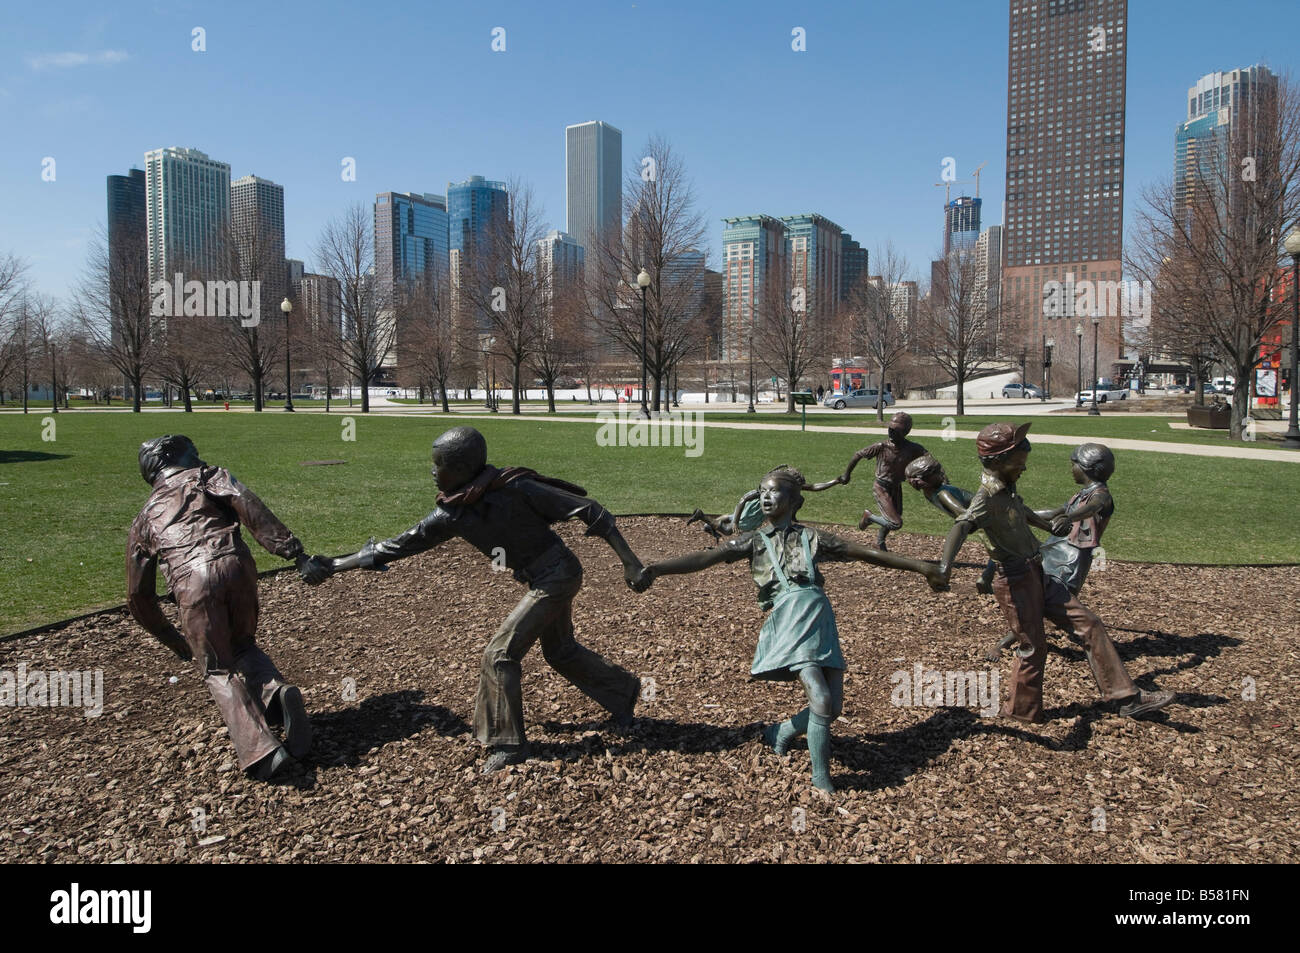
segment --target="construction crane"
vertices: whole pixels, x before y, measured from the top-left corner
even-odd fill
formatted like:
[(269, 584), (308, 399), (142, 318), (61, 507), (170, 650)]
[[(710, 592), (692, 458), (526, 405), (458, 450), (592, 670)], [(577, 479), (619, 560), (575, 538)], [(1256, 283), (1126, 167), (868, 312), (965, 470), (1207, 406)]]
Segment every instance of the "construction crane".
[[(951, 201), (951, 186), (954, 184), (970, 184), (971, 179), (954, 182), (945, 182), (935, 183), (935, 187), (945, 187), (945, 208)], [(975, 186), (975, 197), (979, 198), (979, 193), (980, 173), (987, 164), (987, 160), (974, 170), (973, 175), (973, 179)]]

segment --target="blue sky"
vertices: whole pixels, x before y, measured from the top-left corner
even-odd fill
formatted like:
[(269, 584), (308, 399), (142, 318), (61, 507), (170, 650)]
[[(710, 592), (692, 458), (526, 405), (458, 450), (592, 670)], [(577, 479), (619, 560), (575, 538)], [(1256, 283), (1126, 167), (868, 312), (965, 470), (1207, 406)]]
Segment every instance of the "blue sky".
[[(163, 146), (194, 146), (231, 165), (233, 177), (256, 173), (285, 186), (288, 254), (311, 262), (311, 248), (323, 224), (351, 204), (387, 190), (436, 192), (472, 174), (531, 181), (553, 227), (564, 227), (564, 125), (594, 118), (623, 129), (625, 165), (635, 162), (648, 135), (663, 134), (684, 159), (708, 224), (711, 264), (716, 267), (723, 217), (758, 212), (781, 215), (814, 210), (834, 220), (870, 249), (892, 238), (922, 276), (941, 241), (943, 189), (935, 188), (943, 156), (956, 157), (961, 180), (981, 163), (986, 225), (1000, 223), (1005, 171), (1007, 0), (951, 2), (629, 2), (420, 3), (366, 2), (52, 2), (7, 6), (0, 38), (0, 170), (8, 186), (0, 203), (0, 249), (28, 258), (38, 290), (62, 297), (83, 270), (88, 244), (105, 220), (105, 176), (142, 165), (144, 151)], [(1185, 89), (1206, 72), (1265, 62), (1280, 72), (1296, 67), (1300, 24), (1295, 0), (1133, 0), (1129, 15), (1126, 222), (1131, 224), (1142, 186), (1171, 175), (1174, 125), (1183, 118)], [(357, 160), (357, 182), (342, 182), (339, 163), (347, 155)], [(806, 30), (806, 53), (791, 50), (792, 28)], [(491, 51), (494, 27), (505, 28), (506, 51)], [(55, 158), (56, 181), (42, 181), (42, 159)], [(206, 32), (206, 52), (191, 50), (194, 27)]]

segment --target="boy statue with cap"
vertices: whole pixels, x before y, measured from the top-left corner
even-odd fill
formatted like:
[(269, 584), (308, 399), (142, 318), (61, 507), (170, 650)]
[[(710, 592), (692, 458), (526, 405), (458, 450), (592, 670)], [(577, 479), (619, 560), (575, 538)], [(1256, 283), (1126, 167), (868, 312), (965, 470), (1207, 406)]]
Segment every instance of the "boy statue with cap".
[(1086, 648), (1088, 660), (1104, 700), (1120, 703), (1119, 714), (1130, 718), (1162, 708), (1174, 701), (1173, 692), (1139, 690), (1128, 675), (1102, 621), (1080, 603), (1058, 579), (1044, 574), (1039, 542), (1029, 527), (1036, 526), (1051, 532), (1051, 523), (1028, 507), (1017, 491), (1017, 481), (1026, 470), (1030, 444), (1026, 435), (1031, 424), (992, 423), (977, 435), (977, 448), (983, 467), (980, 486), (946, 538), (939, 573), (946, 583), (954, 561), (969, 533), (983, 530), (997, 566), (992, 590), (1020, 644), (1016, 651), (1011, 695), (1001, 714), (1034, 724), (1043, 721), (1042, 682), (1046, 656), (1045, 617), (1068, 634), (1078, 633)]
[[(1057, 578), (1073, 595), (1078, 596), (1086, 579), (1093, 560), (1094, 550), (1100, 546), (1101, 537), (1114, 513), (1115, 506), (1107, 484), (1115, 469), (1115, 459), (1111, 450), (1103, 444), (1083, 443), (1071, 453), (1072, 477), (1083, 488), (1063, 505), (1054, 509), (1038, 511), (1038, 515), (1050, 522), (1052, 534), (1041, 546), (1044, 574)], [(995, 660), (1016, 641), (1015, 632), (1009, 632), (987, 655), (990, 660)]]
[(486, 774), (526, 760), (531, 755), (525, 734), (520, 673), (523, 656), (540, 639), (545, 661), (578, 689), (611, 712), (617, 724), (629, 725), (641, 690), (640, 679), (575, 641), (571, 605), (582, 585), (582, 565), (550, 525), (577, 517), (588, 526), (587, 535), (601, 536), (620, 557), (629, 586), (640, 577), (643, 567), (616, 527), (613, 515), (576, 485), (520, 467), (498, 468), (487, 463), (486, 441), (474, 427), (455, 427), (441, 434), (433, 443), (433, 473), (439, 491), (435, 510), (403, 534), (380, 543), (369, 542), (355, 555), (333, 559), (318, 557), (299, 569), (309, 585), (321, 584), (330, 574), (358, 568), (382, 569), (390, 562), (423, 552), (458, 536), (491, 558), (503, 555), (516, 580), (530, 587), (485, 647), (473, 722), (475, 737), (490, 750), (481, 772)]
[[(308, 562), (301, 543), (259, 498), (224, 469), (199, 460), (194, 443), (184, 435), (167, 435), (142, 443), (139, 454), (140, 470), (154, 490), (130, 529), (126, 551), (127, 605), (135, 620), (185, 661), (201, 657), (205, 683), (222, 715), (242, 769), (265, 781), (309, 751), (312, 731), (299, 688), (286, 683), (271, 659), (255, 644), (258, 617), (257, 572), (253, 558), (240, 533), (241, 523), (265, 549), (302, 567)], [(156, 571), (160, 562), (178, 608), (179, 632), (162, 613), (156, 591)], [(283, 746), (267, 722), (284, 724), (285, 742)]]
[(901, 411), (892, 416), (888, 429), (889, 439), (875, 443), (858, 451), (850, 460), (840, 482), (847, 484), (859, 460), (875, 458), (877, 462), (873, 491), (880, 510), (879, 516), (865, 508), (858, 528), (865, 531), (872, 523), (878, 525), (877, 550), (887, 551), (886, 536), (902, 527), (902, 488), (906, 466), (913, 460), (926, 452), (923, 446), (906, 438), (913, 425), (911, 415)]

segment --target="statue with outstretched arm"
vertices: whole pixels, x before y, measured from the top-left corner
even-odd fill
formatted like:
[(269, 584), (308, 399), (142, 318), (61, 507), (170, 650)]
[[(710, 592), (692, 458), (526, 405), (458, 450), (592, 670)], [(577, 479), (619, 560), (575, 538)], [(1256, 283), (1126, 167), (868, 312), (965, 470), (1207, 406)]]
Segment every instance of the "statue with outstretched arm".
[[(199, 658), (205, 684), (221, 712), (240, 765), (260, 780), (268, 780), (309, 752), (312, 730), (299, 687), (289, 684), (255, 640), (259, 612), (256, 565), (239, 529), (247, 530), (266, 550), (305, 569), (308, 561), (300, 541), (251, 490), (223, 468), (202, 462), (192, 441), (184, 435), (167, 435), (144, 442), (139, 451), (140, 472), (153, 491), (130, 529), (126, 550), (127, 607), (137, 622), (183, 660)], [(179, 629), (162, 613), (156, 592), (156, 574), (160, 565), (176, 601)], [(271, 728), (283, 725), (284, 744)]]
[[(738, 502), (732, 513), (715, 518), (709, 517), (698, 507), (687, 520), (687, 525), (697, 522), (704, 523), (703, 528), (716, 539), (742, 531), (750, 531), (762, 524), (764, 518), (759, 501), (761, 490), (756, 488), (745, 493)], [(800, 488), (804, 492), (819, 492), (848, 483), (848, 477), (843, 475), (831, 480), (813, 484), (805, 484)]]
[(1043, 722), (1042, 683), (1046, 653), (1045, 618), (1067, 634), (1078, 634), (1086, 647), (1088, 660), (1104, 701), (1118, 703), (1121, 716), (1135, 717), (1167, 706), (1175, 699), (1173, 692), (1139, 690), (1128, 675), (1102, 620), (1084, 606), (1056, 577), (1044, 574), (1040, 544), (1030, 527), (1052, 530), (1051, 522), (1027, 506), (1018, 492), (1018, 481), (1026, 471), (1031, 446), (1026, 434), (1031, 424), (994, 423), (982, 429), (975, 440), (983, 469), (980, 488), (947, 535), (939, 565), (941, 579), (948, 580), (956, 556), (970, 532), (982, 530), (997, 566), (992, 591), (1018, 641), (1012, 675), (1013, 686), (1009, 700), (1003, 705), (1002, 714), (1024, 722)]
[(906, 438), (913, 426), (911, 415), (901, 411), (892, 416), (888, 429), (889, 439), (868, 446), (858, 451), (850, 460), (839, 482), (847, 484), (856, 465), (863, 459), (876, 459), (876, 466), (873, 491), (880, 512), (875, 514), (865, 508), (858, 528), (865, 531), (872, 524), (878, 525), (877, 548), (882, 551), (887, 550), (886, 539), (889, 533), (902, 527), (902, 486), (905, 476), (905, 468), (912, 461), (926, 452), (923, 446)]
[(413, 527), (393, 539), (368, 543), (355, 554), (338, 558), (316, 557), (302, 570), (305, 581), (317, 585), (333, 574), (354, 569), (382, 570), (387, 564), (428, 550), (448, 540), (461, 537), (489, 558), (503, 558), (516, 579), (529, 589), (489, 641), (483, 655), (473, 723), (475, 737), (490, 750), (482, 770), (485, 774), (528, 759), (530, 753), (525, 732), (520, 675), (522, 658), (540, 640), (545, 661), (582, 692), (608, 710), (619, 725), (630, 725), (641, 687), (640, 679), (577, 642), (572, 625), (572, 601), (582, 587), (582, 564), (551, 527), (558, 522), (577, 518), (588, 526), (587, 534), (602, 537), (623, 563), (625, 580), (630, 586), (641, 577), (643, 566), (617, 528), (613, 515), (577, 485), (518, 467), (498, 468), (487, 463), (485, 438), (472, 427), (455, 427), (439, 436), (433, 445), (434, 476), (439, 490), (436, 509)]
[(797, 523), (794, 518), (803, 502), (805, 483), (799, 471), (785, 466), (769, 473), (760, 484), (760, 506), (767, 523), (760, 528), (728, 540), (716, 548), (690, 553), (646, 566), (632, 588), (644, 592), (659, 576), (696, 572), (721, 563), (748, 560), (761, 608), (767, 611), (752, 664), (753, 678), (801, 681), (809, 705), (787, 721), (770, 727), (764, 735), (777, 754), (784, 754), (797, 737), (806, 733), (813, 767), (813, 785), (825, 791), (834, 791), (829, 771), (830, 725), (842, 710), (842, 683), (845, 666), (833, 611), (825, 592), (819, 562), (865, 561), (880, 566), (918, 572), (938, 591), (946, 587), (935, 564), (879, 551)]

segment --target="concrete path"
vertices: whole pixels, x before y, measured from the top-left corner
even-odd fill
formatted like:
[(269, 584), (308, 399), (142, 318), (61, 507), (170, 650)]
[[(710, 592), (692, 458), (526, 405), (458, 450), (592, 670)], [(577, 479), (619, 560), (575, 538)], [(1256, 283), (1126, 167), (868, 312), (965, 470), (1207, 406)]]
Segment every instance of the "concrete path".
[[(1300, 463), (1300, 451), (1251, 447), (1246, 445), (1230, 446), (1172, 443), (1124, 438), (1106, 438), (1106, 445), (1115, 450), (1131, 450), (1162, 453)], [(485, 413), (444, 415), (426, 411), (422, 413), (375, 414), (379, 416), (404, 416), (448, 420), (522, 420), (557, 423), (606, 423), (596, 416), (519, 416)], [(781, 424), (762, 422), (709, 422), (706, 417), (701, 423), (708, 428), (751, 430), (800, 431), (800, 424)], [(885, 426), (874, 427), (824, 426), (808, 423), (807, 432), (838, 434), (882, 435), (886, 430)], [(945, 442), (975, 438), (976, 431), (913, 429), (913, 436), (938, 438)], [(1031, 429), (1031, 441), (1044, 444), (1077, 445), (1083, 438), (1077, 435), (1033, 434)], [(628, 426), (635, 424), (638, 419), (634, 413), (628, 415)], [(619, 419), (611, 415), (609, 419)]]

